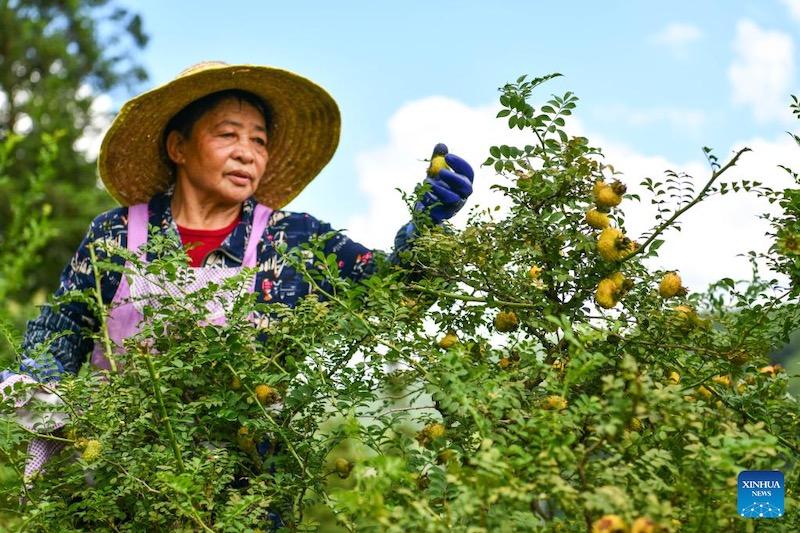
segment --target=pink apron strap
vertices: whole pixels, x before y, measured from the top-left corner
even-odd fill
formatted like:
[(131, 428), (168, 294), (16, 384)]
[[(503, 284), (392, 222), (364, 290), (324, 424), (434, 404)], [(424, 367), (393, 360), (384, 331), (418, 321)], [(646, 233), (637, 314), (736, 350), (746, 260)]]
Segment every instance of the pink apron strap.
[(148, 204), (144, 203), (130, 206), (128, 212), (128, 250), (135, 252), (139, 252), (140, 247), (147, 242), (149, 216), (148, 211)]
[(273, 210), (258, 203), (255, 208), (253, 222), (245, 253), (242, 264), (243, 267), (254, 267), (256, 263), (256, 253), (258, 244), (262, 237), (268, 223), (269, 218)]

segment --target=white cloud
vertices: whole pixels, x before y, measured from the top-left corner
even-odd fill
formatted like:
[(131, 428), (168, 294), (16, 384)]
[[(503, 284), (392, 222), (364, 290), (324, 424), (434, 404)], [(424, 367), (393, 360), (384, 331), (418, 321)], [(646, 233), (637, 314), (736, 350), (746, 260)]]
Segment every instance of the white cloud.
[(689, 57), (689, 47), (696, 42), (703, 38), (703, 32), (698, 28), (692, 25), (677, 23), (672, 23), (660, 32), (652, 36), (649, 40), (653, 43), (668, 48), (672, 53), (681, 58), (685, 58)]
[[(670, 230), (663, 235), (665, 243), (659, 251), (659, 257), (650, 262), (651, 267), (679, 271), (690, 290), (702, 291), (712, 282), (727, 277), (737, 280), (750, 280), (751, 269), (748, 259), (742, 255), (751, 251), (766, 252), (772, 243), (764, 236), (771, 228), (759, 215), (769, 212), (776, 213), (776, 207), (752, 194), (731, 193), (710, 197), (692, 208), (681, 217), (681, 231)], [(630, 202), (624, 206), (626, 227), (631, 237), (636, 238), (651, 229), (656, 223), (650, 195), (640, 184), (645, 177), (664, 181), (666, 169), (691, 176), (695, 191), (699, 191), (712, 175), (708, 163), (699, 159), (678, 164), (661, 157), (646, 157), (635, 153), (630, 147), (605, 142), (601, 139), (598, 143), (603, 146), (606, 155), (624, 175), (623, 179), (631, 192), (641, 195), (642, 203)], [(753, 150), (741, 156), (737, 165), (724, 173), (719, 179), (723, 181), (758, 181), (771, 188), (780, 190), (791, 184), (786, 172), (778, 168), (779, 163), (800, 170), (800, 150), (787, 135), (775, 140), (749, 139), (726, 151), (714, 151), (720, 163), (725, 164), (736, 149), (746, 146)]]
[(800, 0), (782, 0), (782, 2), (786, 7), (790, 15), (795, 21), (800, 22)]
[(761, 122), (776, 120), (786, 122), (792, 120), (788, 105), (791, 86), (794, 76), (794, 61), (793, 42), (791, 36), (777, 31), (761, 30), (753, 21), (743, 20), (738, 23), (735, 40), (733, 45), (735, 56), (728, 70), (728, 76), (732, 86), (732, 103), (750, 106), (755, 119)]
[[(486, 208), (505, 204), (501, 195), (489, 189), (490, 185), (503, 181), (492, 169), (479, 167), (487, 157), (489, 146), (503, 143), (517, 146), (532, 143), (525, 133), (508, 130), (505, 120), (495, 118), (497, 108), (493, 106), (471, 108), (453, 100), (435, 97), (409, 103), (397, 111), (389, 122), (389, 143), (358, 156), (357, 166), (360, 186), (368, 199), (369, 206), (364, 213), (352, 217), (347, 224), (349, 236), (360, 242), (391, 243), (397, 228), (408, 220), (408, 214), (396, 188), (410, 192), (423, 176), (426, 165), (421, 159), (428, 157), (435, 142), (446, 142), (454, 152), (471, 162), (476, 170), (475, 190), (470, 203)], [(749, 194), (731, 194), (711, 198), (688, 211), (683, 219), (682, 231), (669, 231), (664, 236), (666, 241), (652, 267), (681, 271), (686, 286), (695, 291), (704, 290), (710, 283), (725, 277), (741, 280), (750, 279), (751, 270), (747, 259), (737, 255), (752, 251), (766, 251), (770, 244), (764, 234), (770, 229), (758, 216), (770, 209), (770, 204)], [(580, 132), (589, 137), (591, 144), (602, 148), (608, 162), (624, 174), (620, 176), (632, 192), (642, 195), (642, 203), (630, 201), (623, 204), (627, 231), (635, 239), (655, 224), (649, 198), (639, 184), (645, 177), (662, 178), (667, 169), (692, 175), (698, 191), (710, 174), (708, 163), (699, 159), (679, 164), (662, 157), (645, 157), (626, 145), (612, 143), (593, 133)], [(776, 190), (788, 185), (788, 175), (776, 166), (782, 164), (800, 170), (800, 151), (789, 135), (773, 140), (751, 139), (737, 145), (752, 148), (725, 177), (758, 180)], [(715, 152), (723, 164), (735, 148)], [(469, 205), (453, 221), (458, 226), (463, 225)], [(573, 130), (581, 130), (581, 124), (572, 118)]]
[(464, 223), (471, 207), (477, 204), (485, 207), (503, 204), (501, 196), (490, 191), (490, 186), (501, 180), (492, 169), (480, 166), (489, 156), (488, 150), (491, 145), (532, 143), (521, 132), (509, 130), (505, 121), (495, 118), (499, 107), (492, 105), (472, 109), (459, 102), (441, 97), (430, 97), (409, 103), (397, 111), (390, 120), (388, 127), (390, 138), (388, 144), (359, 155), (356, 163), (359, 187), (369, 201), (368, 209), (352, 216), (346, 225), (348, 235), (356, 241), (366, 243), (391, 243), (398, 228), (409, 220), (409, 213), (397, 189), (410, 194), (424, 177), (428, 159), (434, 145), (439, 142), (447, 144), (451, 152), (467, 160), (475, 170), (474, 191), (469, 204), (451, 221), (457, 225)]

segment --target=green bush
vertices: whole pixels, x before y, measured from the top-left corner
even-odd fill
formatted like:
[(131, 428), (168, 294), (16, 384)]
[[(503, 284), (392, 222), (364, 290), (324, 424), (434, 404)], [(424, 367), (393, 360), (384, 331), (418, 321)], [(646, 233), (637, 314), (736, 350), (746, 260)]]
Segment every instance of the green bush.
[[(407, 260), (422, 278), (382, 263), (380, 272), (361, 285), (337, 279), (337, 258), (323, 256), (317, 248), (280, 251), (289, 266), (302, 270), (315, 290), (293, 309), (255, 302), (241, 293), (227, 327), (205, 324), (200, 310), (214, 292), (162, 298), (150, 309), (148, 325), (115, 360), (122, 373), (89, 371), (62, 381), (58, 388), (72, 421), (58, 437), (67, 446), (30, 485), (13, 524), (26, 531), (267, 531), (267, 511), (278, 513), (291, 531), (611, 531), (615, 524), (630, 531), (754, 531), (756, 521), (737, 517), (737, 474), (743, 470), (782, 470), (786, 477), (786, 516), (768, 523), (777, 530), (800, 530), (794, 488), (798, 485), (798, 402), (787, 393), (787, 374), (768, 364), (769, 353), (786, 342), (799, 321), (796, 250), (787, 245), (799, 205), (795, 191), (771, 191), (759, 184), (726, 182), (725, 173), (744, 152), (721, 164), (708, 149), (710, 178), (689, 188), (687, 177), (668, 172), (663, 182), (644, 181), (654, 203), (653, 229), (634, 240), (625, 235), (624, 208), (632, 199), (613, 168), (585, 138), (567, 136), (563, 128), (578, 99), (570, 93), (534, 108), (532, 90), (548, 78), (521, 79), (502, 88), (500, 118), (531, 135), (528, 147), (492, 146), (486, 164), (494, 166), (504, 183), (495, 188), (512, 202), (507, 215), (476, 209), (464, 230), (424, 230)], [(765, 196), (784, 205), (784, 215), (773, 219), (776, 244), (767, 259), (793, 282), (781, 293), (754, 268), (750, 281), (721, 280), (704, 293), (686, 293), (677, 277), (645, 266), (681, 215), (710, 196), (735, 190)], [(155, 241), (163, 256), (146, 269), (180, 285), (191, 274), (181, 253), (170, 253)], [(17, 473), (25, 458), (18, 444), (31, 436), (9, 419), (1, 441)], [(252, 314), (265, 318), (259, 330), (250, 326)], [(334, 279), (333, 290), (322, 290), (321, 279)], [(72, 295), (93, 302), (94, 294)]]

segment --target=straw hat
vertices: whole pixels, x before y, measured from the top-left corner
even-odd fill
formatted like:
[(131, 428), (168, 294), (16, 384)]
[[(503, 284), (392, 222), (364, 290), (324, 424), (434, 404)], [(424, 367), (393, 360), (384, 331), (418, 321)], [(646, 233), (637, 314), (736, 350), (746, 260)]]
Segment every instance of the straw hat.
[(220, 62), (204, 62), (184, 70), (174, 80), (129, 100), (119, 112), (102, 142), (98, 163), (99, 173), (110, 194), (123, 206), (146, 202), (155, 194), (166, 191), (174, 180), (170, 162), (163, 146), (164, 129), (171, 118), (188, 104), (211, 93), (228, 89), (246, 90), (260, 97), (267, 105), (270, 119), (268, 143), (269, 159), (264, 175), (255, 196), (259, 202), (275, 209), (285, 206), (315, 178), (332, 157), (338, 145), (341, 121), (337, 104), (325, 90), (307, 79), (291, 72), (265, 66), (231, 65)]

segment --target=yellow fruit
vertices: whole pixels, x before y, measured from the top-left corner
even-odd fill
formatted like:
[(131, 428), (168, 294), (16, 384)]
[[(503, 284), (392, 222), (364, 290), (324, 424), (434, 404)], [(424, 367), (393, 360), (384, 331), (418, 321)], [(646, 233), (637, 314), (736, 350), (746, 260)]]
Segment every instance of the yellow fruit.
[(442, 143), (437, 143), (434, 147), (427, 172), (427, 175), (432, 178), (437, 177), (440, 171), (445, 168), (450, 168), (445, 161), (445, 155), (448, 154), (448, 147)]
[(704, 320), (697, 314), (693, 308), (687, 305), (679, 305), (674, 308), (675, 316), (679, 325), (685, 329), (691, 329), (696, 327), (709, 328), (711, 323), (710, 320)]
[(419, 305), (417, 300), (403, 295), (399, 302), (401, 306), (410, 310), (415, 311), (419, 309)]
[(698, 322), (699, 318), (693, 308), (687, 305), (677, 305), (674, 310), (677, 318), (682, 326), (692, 326)]
[(668, 378), (668, 383), (672, 384), (676, 384), (680, 383), (681, 379), (681, 378), (680, 374), (674, 371), (671, 371)]
[(334, 464), (334, 468), (338, 476), (343, 479), (349, 477), (353, 464), (344, 458), (340, 457), (335, 460)]
[(674, 272), (668, 272), (663, 277), (659, 285), (659, 295), (663, 298), (667, 299), (676, 296), (683, 296), (687, 293), (687, 289), (682, 286), (682, 281), (679, 275)]
[(269, 385), (263, 384), (257, 385), (254, 391), (257, 398), (259, 402), (263, 405), (268, 405), (274, 403), (278, 398), (277, 394)]
[(608, 184), (601, 180), (596, 182), (595, 181), (592, 192), (595, 197), (597, 197), (600, 192), (609, 186)]
[(595, 203), (600, 208), (608, 208), (616, 206), (620, 204), (622, 200), (622, 196), (613, 191), (612, 187), (608, 187), (601, 190), (599, 194), (597, 195)]
[(427, 170), (428, 176), (433, 177), (437, 176), (441, 170), (445, 168), (449, 169), (450, 168), (447, 164), (443, 155), (436, 155), (431, 159), (430, 164)]
[(448, 463), (454, 460), (456, 457), (454, 450), (450, 449), (445, 449), (440, 452), (437, 457), (437, 464), (443, 464)]
[(620, 204), (622, 200), (622, 195), (616, 192), (613, 187), (604, 183), (599, 186), (596, 184), (593, 190), (597, 207), (601, 209), (608, 209), (616, 206)]
[(714, 396), (712, 392), (707, 388), (705, 386), (701, 385), (696, 390), (698, 394), (702, 397), (706, 399), (710, 399)]
[(494, 323), (495, 329), (500, 332), (511, 332), (516, 330), (519, 325), (519, 320), (516, 314), (512, 311), (500, 311), (495, 318)]
[(245, 427), (241, 427), (237, 433), (237, 442), (239, 446), (243, 451), (247, 452), (251, 452), (256, 449), (255, 442), (253, 438), (249, 436), (249, 430)]
[(541, 407), (546, 410), (551, 410), (560, 411), (565, 409), (569, 406), (566, 400), (563, 396), (557, 395), (550, 395), (541, 400)]
[(731, 383), (731, 379), (729, 376), (717, 375), (712, 378), (712, 382), (720, 385), (726, 388), (730, 387)]
[(635, 519), (631, 526), (630, 533), (658, 533), (662, 530), (658, 525), (650, 519), (643, 517)]
[(416, 438), (422, 446), (426, 446), (435, 440), (435, 439), (444, 437), (445, 429), (443, 425), (438, 423), (433, 423), (426, 426), (419, 431)]
[(82, 459), (87, 462), (90, 462), (98, 459), (102, 450), (102, 444), (99, 440), (95, 439), (91, 439), (86, 441), (85, 446), (81, 454)]
[(619, 229), (611, 227), (604, 228), (598, 237), (597, 246), (598, 252), (601, 257), (608, 261), (617, 261), (626, 257), (636, 250), (637, 245), (623, 234)]
[(614, 307), (619, 301), (619, 296), (620, 290), (616, 283), (611, 278), (603, 278), (598, 284), (595, 295), (595, 299), (600, 306), (607, 309)]
[(445, 336), (440, 339), (437, 343), (438, 346), (444, 349), (448, 349), (458, 343), (458, 338), (454, 331), (450, 330)]
[(528, 275), (531, 280), (537, 280), (539, 279), (541, 275), (542, 269), (540, 266), (536, 265), (532, 265), (529, 270)]
[(511, 364), (511, 360), (509, 358), (505, 357), (500, 360), (498, 364), (502, 369), (506, 369)]
[(610, 226), (610, 218), (606, 214), (601, 212), (596, 209), (592, 209), (586, 213), (585, 218), (585, 222), (591, 227), (595, 229), (602, 229), (606, 228)]
[(594, 522), (592, 529), (592, 533), (627, 533), (627, 526), (623, 519), (620, 516), (611, 514), (612, 515), (606, 515)]
[(236, 391), (240, 390), (242, 387), (242, 383), (240, 379), (236, 376), (234, 376), (231, 380), (231, 381), (229, 385), (230, 389)]
[(759, 369), (759, 373), (768, 375), (773, 378), (782, 371), (782, 367), (778, 364), (773, 365), (768, 365), (763, 367)]

